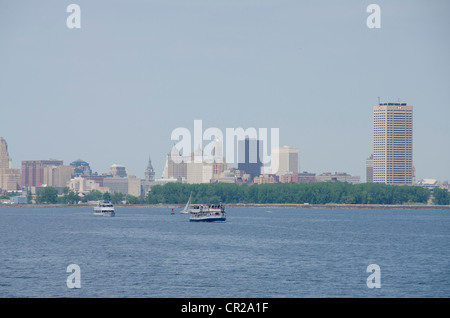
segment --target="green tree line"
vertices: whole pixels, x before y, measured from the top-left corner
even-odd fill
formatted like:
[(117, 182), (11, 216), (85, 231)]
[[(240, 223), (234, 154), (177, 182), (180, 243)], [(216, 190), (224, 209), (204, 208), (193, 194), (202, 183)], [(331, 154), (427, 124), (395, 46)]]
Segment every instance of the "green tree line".
[(193, 196), (192, 201), (199, 203), (212, 203), (216, 202), (229, 203), (257, 203), (262, 204), (266, 203), (325, 204), (333, 203), (340, 204), (414, 204), (419, 203), (426, 204), (431, 192), (425, 188), (417, 186), (398, 186), (372, 183), (354, 184), (339, 182), (333, 183), (325, 182), (323, 183), (287, 183), (252, 185), (253, 186), (223, 183), (190, 185), (178, 183), (170, 183), (163, 185), (154, 186), (146, 198), (146, 202), (151, 204), (164, 203), (174, 203), (181, 204), (187, 202), (191, 191)]
[(437, 205), (446, 205), (450, 204), (450, 192), (444, 189), (439, 188), (435, 188), (433, 191), (433, 203)]
[[(139, 197), (117, 193), (103, 193), (95, 190), (83, 197), (66, 188), (63, 192), (62, 196), (58, 196), (57, 190), (51, 187), (44, 188), (36, 195), (36, 202), (53, 204), (58, 203), (75, 204), (79, 202), (84, 202), (102, 200), (111, 201), (114, 205), (125, 201), (129, 204), (185, 204), (192, 192), (192, 202), (199, 203), (245, 203), (268, 204), (272, 203), (313, 204), (426, 204), (430, 197), (430, 190), (419, 186), (402, 186), (373, 183), (352, 184), (344, 182), (324, 183), (287, 183), (252, 185), (219, 183), (215, 184), (193, 184), (171, 183), (153, 186), (151, 191), (144, 197)], [(434, 189), (433, 204), (449, 204), (450, 194), (446, 189)]]

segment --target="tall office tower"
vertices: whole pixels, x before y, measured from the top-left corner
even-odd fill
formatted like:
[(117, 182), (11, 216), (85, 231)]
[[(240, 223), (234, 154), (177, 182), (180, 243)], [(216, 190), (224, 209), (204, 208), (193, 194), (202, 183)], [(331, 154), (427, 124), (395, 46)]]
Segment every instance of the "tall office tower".
[(187, 163), (190, 159), (187, 157), (183, 157), (180, 151), (174, 146), (167, 155), (165, 165), (162, 176), (165, 179), (180, 179), (178, 180), (186, 179), (187, 175)]
[(278, 175), (278, 176), (293, 173), (298, 173), (299, 169), (299, 153), (298, 148), (291, 147), (287, 146), (282, 147), (284, 148), (273, 148), (272, 150), (271, 163), (272, 169), (271, 173)]
[(57, 188), (62, 188), (66, 187), (68, 183), (71, 179), (74, 174), (74, 167), (69, 165), (69, 166), (65, 165), (53, 166), (50, 165), (43, 168), (43, 183), (49, 186)]
[(374, 118), (373, 127), (373, 182), (377, 183), (410, 185), (414, 183), (413, 152), (413, 136), (412, 132), (413, 124), (413, 107), (409, 106), (405, 103), (379, 103), (379, 106), (374, 106), (373, 111)]
[(13, 191), (20, 189), (20, 169), (12, 169), (8, 151), (8, 146), (6, 140), (0, 136), (0, 190)]
[(2, 137), (0, 137), (0, 169), (6, 169), (10, 168), (9, 157), (8, 148), (6, 140)]
[(219, 178), (226, 169), (227, 166), (225, 158), (223, 155), (223, 145), (222, 141), (218, 138), (216, 138), (213, 143), (213, 146), (211, 154), (211, 159), (207, 156), (204, 157), (204, 159), (207, 163), (212, 162), (213, 176), (214, 180), (215, 179)]
[(63, 160), (27, 160), (22, 162), (22, 183), (21, 181), (23, 187), (28, 187), (37, 186), (44, 183), (44, 167), (51, 166), (63, 166)]
[(261, 140), (247, 138), (244, 140), (239, 140), (238, 145), (238, 168), (241, 172), (244, 171), (247, 175), (248, 173), (253, 181), (254, 177), (260, 176), (261, 172), (263, 155), (263, 144)]

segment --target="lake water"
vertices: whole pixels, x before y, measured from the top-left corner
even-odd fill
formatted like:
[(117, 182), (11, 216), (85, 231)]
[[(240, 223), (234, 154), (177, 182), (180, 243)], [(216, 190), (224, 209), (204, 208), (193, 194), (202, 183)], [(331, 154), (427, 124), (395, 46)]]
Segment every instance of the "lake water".
[[(243, 297), (247, 298), (362, 297), (450, 297), (450, 211), (430, 210), (277, 209), (228, 209), (226, 223), (191, 223), (186, 215), (179, 214), (171, 215), (169, 208), (116, 208), (116, 217), (95, 217), (91, 208), (24, 208), (0, 208), (0, 297), (92, 297), (213, 298)], [(69, 264), (77, 264), (80, 269), (81, 288), (68, 288), (67, 279), (71, 273), (66, 271)], [(366, 271), (369, 264), (378, 264), (380, 288), (367, 288), (367, 279), (371, 273)]]

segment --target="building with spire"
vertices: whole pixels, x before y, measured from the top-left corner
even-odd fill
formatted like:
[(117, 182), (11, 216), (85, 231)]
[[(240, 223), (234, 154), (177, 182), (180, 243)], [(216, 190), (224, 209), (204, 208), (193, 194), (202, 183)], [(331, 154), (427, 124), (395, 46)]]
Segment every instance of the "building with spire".
[(145, 181), (150, 182), (154, 182), (155, 180), (155, 172), (151, 162), (151, 158), (149, 158), (149, 161), (147, 167), (145, 171)]
[(156, 183), (155, 178), (155, 172), (152, 164), (150, 156), (149, 159), (147, 167), (145, 170), (145, 179), (141, 181), (141, 196), (146, 196), (151, 189), (152, 186)]

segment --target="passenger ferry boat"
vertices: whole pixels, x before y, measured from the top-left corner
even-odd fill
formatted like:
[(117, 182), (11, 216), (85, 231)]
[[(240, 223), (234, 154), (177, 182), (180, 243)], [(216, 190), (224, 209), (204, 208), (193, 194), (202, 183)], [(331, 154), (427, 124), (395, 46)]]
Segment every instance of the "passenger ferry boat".
[(220, 204), (195, 204), (191, 205), (189, 210), (190, 216), (190, 222), (205, 222), (222, 221), (226, 221), (226, 214), (224, 206), (221, 202)]
[(114, 216), (115, 214), (115, 210), (113, 205), (111, 202), (99, 201), (97, 205), (97, 206), (94, 207), (94, 215), (97, 216)]

